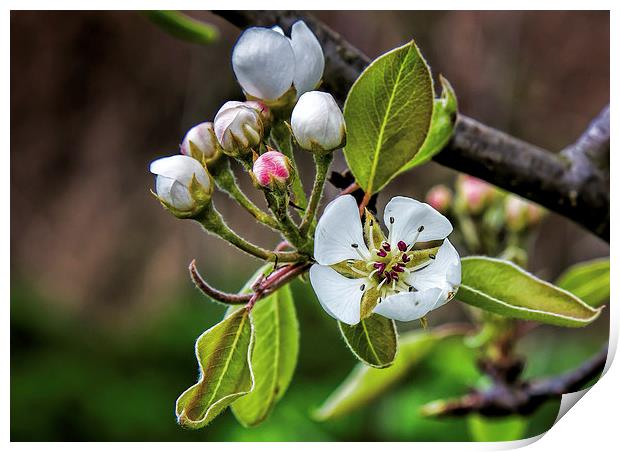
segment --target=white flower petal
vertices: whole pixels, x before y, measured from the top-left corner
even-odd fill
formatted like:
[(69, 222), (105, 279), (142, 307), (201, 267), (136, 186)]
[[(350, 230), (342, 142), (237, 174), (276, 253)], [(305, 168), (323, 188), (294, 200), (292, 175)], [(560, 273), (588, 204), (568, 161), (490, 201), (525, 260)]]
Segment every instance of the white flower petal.
[(402, 292), (388, 297), (376, 306), (373, 312), (388, 318), (400, 321), (409, 321), (418, 319), (424, 316), (433, 308), (441, 294), (441, 289), (429, 289), (424, 291), (412, 292)]
[(461, 281), (461, 263), (459, 255), (457, 251), (447, 238), (440, 248), (434, 260), (426, 267), (409, 275), (406, 282), (415, 288), (420, 291), (436, 288), (441, 289), (442, 293), (433, 309), (435, 309), (441, 306), (452, 298), (448, 295), (457, 291)]
[(234, 47), (232, 57), (233, 70), (239, 83), (247, 94), (265, 100), (276, 100), (284, 94), (291, 88), (295, 74), (295, 56), (289, 39), (284, 36), (278, 31), (266, 28), (255, 27), (245, 30)]
[(315, 89), (319, 83), (322, 77), (324, 69), (324, 55), (320, 43), (313, 33), (303, 21), (298, 21), (292, 25), (291, 34), (291, 44), (294, 52), (295, 66), (294, 84), (297, 91), (297, 97), (308, 91)]
[(360, 304), (363, 293), (360, 288), (366, 279), (348, 279), (337, 272), (330, 267), (316, 264), (314, 264), (309, 271), (310, 281), (319, 301), (328, 314), (337, 319), (350, 325), (357, 324), (360, 320)]
[(291, 126), (294, 136), (301, 147), (308, 150), (313, 150), (313, 145), (325, 150), (332, 150), (341, 145), (344, 139), (345, 131), (344, 116), (332, 96), (328, 93), (317, 91), (309, 91), (302, 95), (295, 106), (291, 116)]
[(285, 36), (283, 29), (280, 26), (276, 25), (272, 27), (271, 26), (271, 30), (273, 30), (284, 36)]
[(207, 189), (210, 189), (210, 181), (205, 169), (198, 161), (191, 157), (184, 155), (176, 155), (158, 159), (152, 162), (150, 166), (150, 172), (156, 175), (166, 177), (177, 181), (187, 187), (190, 185), (193, 175), (195, 175), (199, 183)]
[[(360, 259), (360, 253), (364, 256), (370, 256), (363, 238), (362, 225), (360, 220), (358, 207), (354, 197), (350, 195), (344, 195), (337, 198), (328, 204), (318, 222), (315, 234), (314, 257), (319, 264), (326, 265), (332, 265), (348, 259)], [(352, 245), (357, 244), (357, 251)]]
[[(413, 199), (405, 197), (394, 197), (387, 205), (384, 212), (384, 222), (386, 227), (390, 228), (390, 219), (393, 218), (394, 222), (391, 226), (390, 245), (395, 246), (401, 240), (410, 245), (414, 240), (421, 242), (444, 239), (452, 232), (452, 226), (449, 220), (426, 203), (422, 203)], [(419, 228), (423, 226), (423, 230), (418, 234)]]

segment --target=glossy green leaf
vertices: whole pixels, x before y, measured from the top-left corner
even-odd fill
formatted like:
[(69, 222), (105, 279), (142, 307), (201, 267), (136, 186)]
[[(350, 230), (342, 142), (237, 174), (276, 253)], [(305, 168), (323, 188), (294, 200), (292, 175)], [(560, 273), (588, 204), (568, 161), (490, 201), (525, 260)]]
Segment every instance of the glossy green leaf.
[(344, 114), (347, 126), (347, 143), (344, 150), (347, 163), (359, 185), (368, 193), (376, 193), (392, 179), (406, 164), (412, 160), (425, 141), (429, 128), (433, 111), (434, 90), (430, 69), (412, 40), (410, 43), (386, 53), (374, 61), (363, 71), (350, 90), (344, 108)]
[(457, 116), (458, 106), (455, 93), (449, 81), (440, 75), (440, 82), (442, 86), (441, 98), (435, 99), (434, 104), (430, 129), (422, 147), (412, 160), (403, 167), (399, 172), (404, 172), (429, 161), (435, 155), (441, 151), (448, 142), (452, 136)]
[(404, 377), (411, 368), (431, 351), (439, 337), (425, 330), (419, 330), (401, 335), (398, 353), (391, 367), (383, 369), (378, 369), (359, 363), (341, 384), (328, 398), (314, 414), (315, 419), (323, 421), (339, 417), (352, 412), (374, 400), (384, 393)]
[(511, 262), (493, 258), (473, 256), (462, 259), (462, 283), (457, 294), (457, 299), (473, 306), (508, 317), (517, 318), (568, 327), (579, 327), (587, 325), (598, 317), (600, 310), (591, 307), (574, 295), (534, 276)]
[(376, 314), (372, 314), (355, 325), (349, 325), (338, 321), (339, 328), (346, 343), (355, 356), (361, 361), (370, 366), (378, 368), (383, 368), (391, 365), (396, 355), (398, 343), (395, 324), (393, 320), (384, 317)]
[(154, 23), (167, 33), (177, 38), (194, 43), (201, 44), (210, 44), (216, 41), (219, 35), (218, 30), (212, 25), (194, 19), (177, 11), (151, 10), (153, 11), (144, 11), (144, 14)]
[(196, 353), (200, 370), (200, 377), (198, 382), (181, 394), (176, 403), (176, 412), (177, 420), (182, 426), (194, 429), (204, 427), (229, 405), (240, 397), (250, 392), (254, 386), (254, 379), (250, 363), (254, 336), (253, 329), (248, 311), (244, 308), (240, 308), (219, 323), (203, 333), (196, 341)]
[(238, 421), (245, 426), (256, 426), (267, 418), (275, 404), (284, 394), (291, 380), (296, 366), (299, 346), (299, 328), (290, 286), (284, 286), (276, 292), (263, 299), (259, 300), (252, 310), (252, 318), (255, 334), (255, 343), (251, 363), (256, 383), (253, 391), (233, 403), (232, 410)]
[(510, 441), (518, 440), (524, 438), (528, 424), (527, 419), (518, 415), (511, 416), (490, 418), (476, 414), (468, 415), (467, 422), (470, 434), (473, 440), (479, 442), (487, 442)]
[(593, 307), (599, 307), (610, 298), (610, 263), (608, 258), (579, 263), (574, 265), (569, 268), (560, 276), (556, 282), (558, 286), (572, 293)]

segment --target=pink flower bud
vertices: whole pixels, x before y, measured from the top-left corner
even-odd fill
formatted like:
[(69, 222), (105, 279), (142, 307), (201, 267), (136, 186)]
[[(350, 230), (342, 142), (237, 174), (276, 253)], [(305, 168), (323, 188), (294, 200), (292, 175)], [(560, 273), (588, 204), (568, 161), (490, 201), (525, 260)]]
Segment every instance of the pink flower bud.
[(292, 167), (289, 159), (283, 154), (279, 152), (271, 150), (259, 156), (253, 166), (253, 172), (255, 180), (260, 186), (272, 189), (277, 188), (283, 189), (288, 186), (292, 179)]
[(444, 185), (436, 185), (430, 189), (426, 196), (426, 202), (430, 205), (436, 210), (444, 214), (448, 209), (452, 201), (452, 192), (449, 188)]
[(537, 205), (514, 195), (509, 195), (505, 202), (506, 223), (511, 230), (519, 231), (526, 227), (530, 227), (539, 223), (544, 213), (543, 209)]
[(464, 200), (467, 207), (470, 212), (476, 214), (481, 212), (495, 196), (495, 190), (493, 186), (477, 178), (467, 175), (460, 175), (457, 181), (457, 192)]

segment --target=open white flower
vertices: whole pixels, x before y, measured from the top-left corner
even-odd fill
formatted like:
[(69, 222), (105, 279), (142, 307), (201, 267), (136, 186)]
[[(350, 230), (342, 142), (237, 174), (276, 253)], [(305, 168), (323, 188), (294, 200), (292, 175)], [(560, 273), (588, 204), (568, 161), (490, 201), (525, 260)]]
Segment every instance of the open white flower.
[(233, 50), (232, 61), (233, 70), (241, 87), (249, 96), (266, 101), (274, 101), (280, 98), (294, 86), (297, 97), (315, 88), (321, 79), (324, 68), (324, 54), (316, 37), (303, 21), (299, 21), (292, 25), (291, 38), (285, 37), (281, 28), (277, 27), (271, 28), (253, 27), (244, 31), (237, 42)]
[(386, 238), (374, 217), (367, 212), (364, 227), (361, 222), (355, 198), (347, 194), (336, 199), (328, 205), (318, 223), (315, 235), (314, 257), (317, 262), (310, 269), (311, 284), (323, 308), (333, 317), (352, 326), (373, 312), (395, 320), (406, 321), (418, 319), (452, 299), (461, 283), (461, 265), (458, 253), (446, 237), (452, 232), (452, 226), (446, 218), (427, 204), (405, 197), (395, 197), (385, 207), (384, 222), (389, 232)]

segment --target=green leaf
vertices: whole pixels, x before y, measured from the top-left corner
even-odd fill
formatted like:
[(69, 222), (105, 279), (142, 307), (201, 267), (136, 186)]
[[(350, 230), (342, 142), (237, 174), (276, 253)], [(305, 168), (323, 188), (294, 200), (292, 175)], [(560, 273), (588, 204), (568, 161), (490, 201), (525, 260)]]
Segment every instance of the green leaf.
[(517, 318), (568, 327), (579, 327), (587, 325), (598, 317), (600, 310), (591, 307), (574, 295), (534, 276), (511, 262), (498, 259), (477, 256), (462, 258), (462, 283), (457, 294), (459, 300), (476, 307), (508, 317)]
[(493, 418), (482, 416), (478, 414), (468, 415), (467, 422), (470, 434), (474, 441), (482, 442), (512, 441), (524, 438), (528, 424), (527, 419), (518, 415), (497, 418)]
[(404, 165), (411, 161), (423, 144), (428, 132), (432, 116), (434, 91), (430, 69), (412, 40), (410, 43), (386, 53), (374, 61), (363, 71), (350, 90), (344, 108), (344, 114), (347, 126), (347, 143), (344, 150), (347, 163), (359, 185), (368, 193), (376, 193), (392, 179)]
[(151, 10), (153, 11), (144, 11), (146, 17), (161, 28), (162, 30), (175, 37), (193, 43), (206, 45), (215, 42), (219, 36), (218, 30), (212, 25), (194, 19), (177, 11)]
[(196, 341), (196, 353), (200, 370), (200, 377), (198, 382), (181, 394), (176, 403), (176, 416), (180, 425), (194, 429), (204, 427), (229, 405), (240, 397), (252, 391), (254, 384), (254, 379), (250, 363), (254, 335), (249, 313), (245, 308), (241, 308), (202, 334)]
[(355, 325), (348, 325), (338, 321), (339, 328), (346, 343), (356, 357), (361, 361), (372, 367), (383, 368), (391, 365), (396, 354), (398, 342), (394, 321), (376, 314), (372, 314)]
[(296, 366), (299, 346), (299, 329), (290, 286), (285, 286), (274, 293), (263, 299), (259, 300), (252, 310), (252, 319), (256, 338), (251, 363), (256, 383), (253, 391), (233, 403), (232, 410), (238, 421), (245, 426), (253, 426), (257, 425), (266, 419), (277, 401), (281, 399), (290, 383)]
[(558, 286), (572, 293), (593, 307), (599, 307), (610, 298), (610, 265), (609, 258), (593, 260), (576, 264), (569, 268), (560, 276), (556, 282)]
[(323, 421), (339, 417), (352, 412), (374, 400), (384, 393), (405, 376), (409, 370), (428, 354), (436, 343), (439, 337), (428, 331), (424, 330), (407, 333), (401, 336), (398, 353), (391, 367), (383, 369), (372, 368), (361, 363), (357, 364), (349, 375), (313, 415), (316, 420)]
[(457, 117), (458, 107), (456, 96), (454, 91), (449, 81), (440, 75), (440, 82), (442, 86), (441, 98), (435, 99), (434, 103), (431, 123), (429, 132), (421, 148), (414, 158), (403, 167), (399, 173), (404, 172), (429, 161), (432, 157), (441, 151), (448, 142), (452, 136)]

